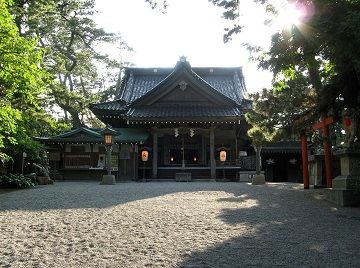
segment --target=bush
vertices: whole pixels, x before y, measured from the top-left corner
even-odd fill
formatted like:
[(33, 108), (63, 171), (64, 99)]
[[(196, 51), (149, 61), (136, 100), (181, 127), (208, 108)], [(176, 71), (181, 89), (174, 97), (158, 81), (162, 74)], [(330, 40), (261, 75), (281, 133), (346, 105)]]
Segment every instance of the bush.
[(17, 189), (31, 188), (35, 186), (36, 184), (29, 178), (19, 174), (20, 175), (16, 175), (10, 174), (11, 175), (6, 175), (0, 176), (0, 187), (3, 188), (19, 188)]

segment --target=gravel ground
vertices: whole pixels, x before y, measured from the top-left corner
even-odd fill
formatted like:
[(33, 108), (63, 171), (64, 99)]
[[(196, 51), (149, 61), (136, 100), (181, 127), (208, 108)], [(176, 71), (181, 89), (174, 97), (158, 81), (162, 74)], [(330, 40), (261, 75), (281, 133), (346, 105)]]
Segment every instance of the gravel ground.
[(57, 182), (53, 185), (38, 187), (34, 189), (0, 193), (0, 267), (250, 267), (360, 267), (360, 208), (341, 208), (323, 201), (320, 190), (303, 191), (300, 184), (270, 184), (257, 186), (241, 183), (195, 182), (187, 183), (164, 182), (138, 183), (121, 183), (114, 185), (100, 185), (95, 182)]

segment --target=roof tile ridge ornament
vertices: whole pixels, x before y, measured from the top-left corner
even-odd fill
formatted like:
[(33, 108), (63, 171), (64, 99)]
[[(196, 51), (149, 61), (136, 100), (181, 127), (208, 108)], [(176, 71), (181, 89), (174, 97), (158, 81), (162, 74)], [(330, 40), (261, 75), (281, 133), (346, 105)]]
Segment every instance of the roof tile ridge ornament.
[(175, 67), (175, 69), (178, 69), (183, 68), (190, 69), (191, 71), (191, 66), (189, 62), (187, 60), (185, 56), (181, 56)]

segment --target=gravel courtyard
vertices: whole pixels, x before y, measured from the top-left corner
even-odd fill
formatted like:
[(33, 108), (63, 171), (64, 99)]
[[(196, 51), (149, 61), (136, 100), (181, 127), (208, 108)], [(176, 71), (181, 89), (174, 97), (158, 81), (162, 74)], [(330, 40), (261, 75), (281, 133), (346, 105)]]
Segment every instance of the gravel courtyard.
[(251, 266), (260, 267), (360, 267), (360, 208), (344, 208), (336, 207), (322, 200), (320, 192), (313, 190), (304, 192), (299, 184), (271, 184), (255, 186), (244, 183), (195, 182), (185, 183), (168, 182), (132, 183), (119, 183), (115, 185), (100, 185), (96, 182), (57, 182), (53, 185), (38, 187), (34, 189), (0, 193), (0, 267), (247, 267)]

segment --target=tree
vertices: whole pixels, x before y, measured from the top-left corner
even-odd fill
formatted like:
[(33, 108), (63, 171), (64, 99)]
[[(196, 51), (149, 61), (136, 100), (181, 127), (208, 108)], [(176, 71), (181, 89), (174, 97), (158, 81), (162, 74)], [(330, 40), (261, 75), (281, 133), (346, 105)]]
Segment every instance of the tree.
[[(36, 41), (32, 38), (20, 36), (16, 25), (8, 9), (12, 1), (4, 0), (0, 0), (0, 107), (0, 157), (2, 161), (10, 158), (17, 153), (25, 150), (31, 155), (36, 155), (38, 146), (31, 137), (46, 130), (55, 130), (57, 127), (55, 120), (48, 116), (41, 105), (43, 101), (44, 95), (47, 91), (47, 82), (49, 78), (49, 74), (41, 68), (43, 51), (36, 48)], [(32, 121), (35, 118), (39, 119), (36, 123)]]
[(121, 63), (110, 59), (108, 55), (100, 53), (98, 47), (104, 43), (110, 43), (119, 41), (119, 37), (112, 33), (108, 33), (102, 29), (97, 27), (92, 17), (95, 13), (94, 6), (94, 0), (63, 0), (37, 1), (15, 0), (16, 5), (13, 9), (20, 33), (25, 36), (33, 36), (39, 40), (38, 46), (45, 50), (44, 63), (47, 70), (53, 74), (54, 79), (51, 84), (50, 100), (49, 105), (56, 105), (63, 109), (66, 121), (70, 117), (73, 127), (79, 127), (94, 119), (88, 108), (89, 104), (99, 100), (98, 92), (107, 91), (103, 89), (104, 80), (99, 72), (99, 68), (108, 70), (113, 69), (119, 70)]
[[(270, 70), (274, 73), (274, 81), (273, 88), (255, 97), (255, 107), (269, 107), (267, 117), (260, 117), (251, 123), (255, 125), (268, 125), (267, 131), (272, 132), (272, 137), (277, 137), (276, 132), (283, 128), (289, 129), (289, 121), (294, 129), (305, 128), (309, 126), (317, 119), (331, 113), (340, 121), (341, 111), (344, 107), (350, 109), (359, 109), (360, 103), (359, 65), (360, 54), (357, 48), (360, 44), (360, 37), (357, 30), (360, 25), (360, 1), (356, 0), (351, 1), (345, 0), (336, 1), (322, 0), (288, 0), (305, 12), (299, 25), (294, 25), (289, 29), (285, 29), (273, 35), (270, 49), (264, 52), (258, 57), (259, 67)], [(238, 11), (238, 1), (212, 0), (214, 4), (225, 8), (224, 17), (234, 20)], [(275, 16), (278, 12), (270, 0), (259, 1)], [(241, 31), (227, 31), (225, 36), (230, 36)], [(268, 123), (268, 117), (272, 118), (273, 128)], [(257, 48), (249, 46), (253, 50), (257, 52)], [(360, 123), (359, 116), (356, 120)]]

